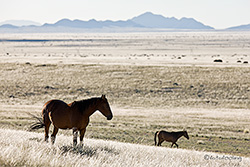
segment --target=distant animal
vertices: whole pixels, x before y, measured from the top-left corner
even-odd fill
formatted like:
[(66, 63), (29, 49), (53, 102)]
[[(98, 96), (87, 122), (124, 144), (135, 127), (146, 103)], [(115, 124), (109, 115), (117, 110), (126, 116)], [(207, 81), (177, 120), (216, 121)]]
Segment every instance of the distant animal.
[[(155, 134), (154, 138), (155, 144), (155, 145), (160, 146), (161, 146), (161, 145), (163, 141), (172, 142), (171, 149), (175, 143), (176, 147), (177, 146), (178, 149), (178, 144), (176, 143), (179, 138), (183, 136), (187, 138), (188, 140), (189, 138), (187, 131), (170, 132), (165, 131), (161, 130), (162, 131), (156, 131)], [(157, 142), (157, 136), (158, 138), (158, 145)]]
[(80, 131), (80, 145), (82, 146), (83, 142), (83, 138), (86, 131), (86, 127), (88, 126), (89, 122), (89, 118), (97, 109), (108, 119), (106, 120), (111, 120), (113, 116), (108, 101), (104, 94), (100, 97), (92, 98), (84, 100), (79, 101), (75, 101), (71, 103), (67, 104), (60, 100), (51, 100), (45, 103), (42, 110), (42, 119), (38, 122), (30, 126), (31, 130), (37, 129), (45, 127), (45, 141), (48, 141), (49, 135), (49, 128), (52, 122), (54, 126), (53, 132), (51, 136), (51, 141), (53, 145), (57, 134), (59, 129), (73, 129), (73, 145), (76, 146), (77, 144), (77, 139), (78, 131)]
[(223, 62), (223, 60), (219, 59), (215, 59), (214, 62)]

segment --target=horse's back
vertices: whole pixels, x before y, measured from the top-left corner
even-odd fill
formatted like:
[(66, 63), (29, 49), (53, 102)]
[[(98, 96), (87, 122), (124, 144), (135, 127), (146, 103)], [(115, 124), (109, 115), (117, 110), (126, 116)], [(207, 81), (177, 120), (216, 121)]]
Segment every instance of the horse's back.
[(46, 102), (43, 109), (43, 113), (47, 112), (46, 113), (48, 114), (51, 121), (56, 127), (61, 128), (69, 128), (70, 120), (70, 108), (68, 104), (63, 101), (59, 100), (51, 100), (47, 102)]
[(159, 132), (159, 136), (165, 140), (168, 141), (173, 141), (174, 136), (172, 132), (163, 131), (163, 130)]
[(63, 110), (69, 108), (68, 104), (63, 101), (59, 100), (54, 99), (56, 100), (51, 100), (45, 103), (43, 109), (43, 110), (47, 110), (47, 112), (54, 112), (58, 110)]

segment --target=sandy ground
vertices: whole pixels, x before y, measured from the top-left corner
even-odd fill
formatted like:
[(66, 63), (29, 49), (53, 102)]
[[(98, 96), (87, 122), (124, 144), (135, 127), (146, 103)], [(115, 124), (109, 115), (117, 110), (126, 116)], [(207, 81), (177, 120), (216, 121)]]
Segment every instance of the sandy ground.
[[(92, 64), (118, 64), (141, 65), (158, 65), (162, 66), (181, 65), (219, 66), (244, 66), (249, 67), (250, 59), (250, 31), (245, 32), (180, 32), (146, 33), (117, 33), (81, 34), (0, 34), (0, 62), (14, 62), (47, 63)], [(215, 63), (214, 60), (222, 60), (222, 62)]]

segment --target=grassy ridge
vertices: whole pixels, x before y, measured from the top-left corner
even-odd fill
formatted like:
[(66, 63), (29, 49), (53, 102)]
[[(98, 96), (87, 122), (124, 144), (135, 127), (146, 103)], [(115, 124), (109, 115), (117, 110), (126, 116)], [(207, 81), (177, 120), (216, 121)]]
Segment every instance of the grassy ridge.
[(62, 135), (58, 136), (56, 144), (53, 146), (47, 143), (41, 142), (43, 135), (38, 133), (34, 133), (14, 130), (0, 129), (1, 134), (0, 139), (1, 144), (0, 161), (0, 166), (107, 166), (111, 167), (116, 166), (153, 166), (151, 167), (160, 166), (158, 167), (169, 166), (173, 167), (182, 166), (202, 166), (206, 167), (229, 166), (247, 166), (250, 162), (249, 158), (211, 153), (207, 152), (200, 152), (191, 150), (173, 149), (158, 147), (146, 146), (108, 141), (85, 139), (85, 146), (82, 148), (78, 147), (74, 148), (69, 144), (72, 138)]

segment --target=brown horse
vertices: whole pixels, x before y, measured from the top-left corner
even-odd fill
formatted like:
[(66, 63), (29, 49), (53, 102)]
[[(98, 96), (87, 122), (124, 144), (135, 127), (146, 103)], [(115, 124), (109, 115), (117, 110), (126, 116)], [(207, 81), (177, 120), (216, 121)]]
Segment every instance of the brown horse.
[[(161, 146), (161, 145), (163, 141), (172, 142), (171, 149), (174, 144), (177, 146), (178, 149), (178, 147), (177, 143), (176, 143), (179, 138), (183, 136), (187, 138), (188, 140), (189, 138), (187, 131), (172, 132), (168, 132), (161, 130), (163, 131), (158, 131), (156, 132), (154, 137), (155, 145), (160, 146)], [(156, 139), (156, 138), (158, 135), (158, 145)]]
[(39, 122), (32, 125), (30, 129), (37, 129), (45, 127), (45, 141), (48, 141), (49, 135), (49, 128), (52, 122), (54, 126), (53, 132), (51, 136), (51, 140), (52, 144), (54, 144), (57, 133), (59, 129), (73, 129), (73, 145), (76, 146), (77, 144), (77, 139), (78, 131), (80, 131), (80, 145), (82, 145), (83, 139), (86, 129), (86, 128), (89, 123), (89, 118), (97, 109), (109, 120), (111, 120), (113, 116), (108, 102), (104, 94), (100, 98), (93, 98), (79, 101), (75, 101), (69, 104), (68, 104), (60, 100), (51, 100), (46, 102), (42, 110), (42, 114), (43, 120)]

